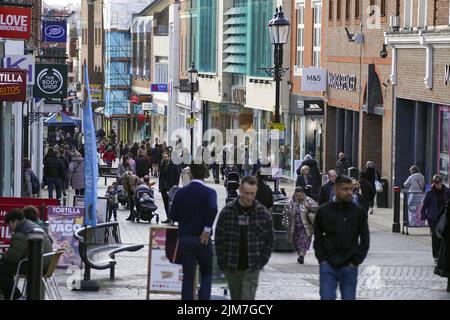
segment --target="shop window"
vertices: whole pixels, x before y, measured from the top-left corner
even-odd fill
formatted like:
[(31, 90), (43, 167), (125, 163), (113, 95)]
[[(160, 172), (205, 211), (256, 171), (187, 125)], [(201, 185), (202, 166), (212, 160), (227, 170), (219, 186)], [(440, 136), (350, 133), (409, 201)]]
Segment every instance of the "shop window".
[(449, 176), (449, 135), (450, 117), (450, 113), (448, 108), (441, 108), (440, 114), (439, 118), (440, 118), (440, 136), (439, 151), (439, 174), (443, 177), (444, 182), (448, 182)]

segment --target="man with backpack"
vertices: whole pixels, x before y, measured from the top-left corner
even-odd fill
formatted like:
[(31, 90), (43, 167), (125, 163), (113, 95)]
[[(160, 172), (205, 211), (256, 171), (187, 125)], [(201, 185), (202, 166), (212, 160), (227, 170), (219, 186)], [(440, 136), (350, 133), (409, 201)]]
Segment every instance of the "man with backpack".
[(22, 187), (22, 197), (33, 197), (34, 195), (38, 195), (40, 192), (40, 185), (39, 180), (35, 174), (33, 172), (31, 168), (31, 164), (29, 159), (24, 158), (22, 163), (23, 165), (23, 171), (22, 180), (23, 178)]

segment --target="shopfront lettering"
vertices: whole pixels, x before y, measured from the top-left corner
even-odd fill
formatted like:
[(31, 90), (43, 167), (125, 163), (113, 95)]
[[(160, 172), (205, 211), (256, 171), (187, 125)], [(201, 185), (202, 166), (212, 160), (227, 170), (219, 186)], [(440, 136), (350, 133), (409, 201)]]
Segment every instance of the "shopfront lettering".
[(450, 65), (446, 65), (445, 68), (445, 73), (444, 82), (446, 86), (450, 86)]
[(328, 87), (331, 88), (338, 90), (352, 91), (356, 91), (357, 76), (353, 75), (343, 74), (329, 73), (328, 76)]

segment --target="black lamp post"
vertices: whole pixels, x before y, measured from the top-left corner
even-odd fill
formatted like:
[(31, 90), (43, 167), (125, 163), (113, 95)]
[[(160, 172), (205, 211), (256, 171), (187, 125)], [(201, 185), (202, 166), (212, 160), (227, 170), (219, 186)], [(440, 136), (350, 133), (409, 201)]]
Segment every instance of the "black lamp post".
[(188, 72), (189, 79), (191, 92), (191, 114), (190, 119), (191, 117), (190, 123), (191, 129), (190, 127), (191, 137), (191, 158), (193, 161), (194, 154), (193, 150), (194, 150), (194, 109), (194, 94), (195, 84), (197, 83), (198, 73), (197, 68), (196, 70), (195, 65), (193, 61), (191, 65), (191, 66), (187, 72)]

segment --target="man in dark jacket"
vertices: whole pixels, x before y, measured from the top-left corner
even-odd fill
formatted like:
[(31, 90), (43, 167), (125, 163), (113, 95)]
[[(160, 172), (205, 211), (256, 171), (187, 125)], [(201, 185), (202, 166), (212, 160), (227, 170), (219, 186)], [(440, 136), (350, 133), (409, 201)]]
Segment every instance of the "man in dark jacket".
[(206, 169), (205, 165), (197, 164), (190, 165), (190, 175), (192, 179), (188, 185), (178, 190), (175, 195), (170, 208), (169, 216), (171, 220), (178, 222), (179, 252), (181, 252), (181, 260), (183, 268), (182, 300), (193, 300), (196, 265), (198, 261), (200, 267), (201, 279), (201, 283), (199, 293), (199, 300), (209, 300), (211, 293), (213, 266), (213, 250), (210, 238), (213, 224), (218, 211), (217, 204), (217, 195), (216, 191), (204, 185), (204, 180)]
[(227, 204), (220, 213), (215, 231), (215, 242), (219, 268), (224, 271), (229, 287), (232, 300), (254, 300), (257, 287), (260, 269), (264, 267), (269, 260), (272, 252), (273, 244), (273, 232), (272, 217), (265, 207), (255, 200), (257, 191), (257, 179), (253, 176), (247, 176), (242, 179), (240, 189), (240, 194), (239, 198)]
[(342, 153), (339, 153), (339, 157), (336, 164), (336, 171), (338, 175), (348, 175), (348, 171), (349, 165), (347, 160), (345, 157), (344, 153), (340, 152)]
[(266, 207), (267, 211), (271, 209), (273, 205), (273, 192), (271, 188), (264, 182), (264, 175), (262, 175), (260, 170), (258, 170), (256, 176), (258, 180), (258, 185), (256, 197), (256, 200)]
[(69, 181), (68, 177), (69, 171), (70, 162), (67, 156), (66, 155), (65, 150), (61, 149), (60, 152), (60, 158), (64, 165), (63, 167), (64, 171), (62, 178), (61, 176), (62, 184), (62, 191), (64, 196), (68, 196), (67, 195), (66, 191), (69, 186)]
[[(9, 299), (14, 285), (14, 276), (20, 261), (28, 257), (28, 245), (27, 234), (31, 232), (34, 228), (42, 229), (40, 226), (29, 220), (25, 219), (23, 212), (19, 209), (15, 209), (5, 215), (5, 221), (12, 233), (10, 245), (6, 253), (1, 257), (0, 266), (0, 291), (3, 295), (5, 299)], [(52, 251), (52, 244), (49, 236), (44, 231), (44, 239), (42, 245), (43, 249), (43, 253), (48, 253)], [(13, 300), (23, 299), (20, 291), (16, 288), (13, 295)], [(22, 273), (27, 273), (27, 266), (25, 262), (21, 267)], [(49, 260), (44, 258), (44, 273), (49, 264)]]
[(356, 299), (356, 291), (358, 272), (358, 267), (364, 260), (369, 249), (370, 237), (368, 223), (368, 216), (364, 209), (353, 202), (353, 182), (351, 178), (347, 176), (342, 175), (336, 178), (334, 187), (335, 191), (335, 195), (332, 200), (321, 206), (316, 214), (314, 230), (315, 239), (314, 244), (315, 254), (320, 266), (320, 295), (322, 300), (336, 300), (336, 290), (338, 283), (340, 288), (341, 294), (343, 300), (352, 300)]
[(430, 228), (432, 239), (432, 252), (435, 264), (438, 260), (441, 243), (441, 239), (437, 236), (436, 231), (437, 222), (439, 221), (440, 214), (447, 203), (450, 199), (450, 189), (443, 184), (443, 180), (441, 176), (437, 175), (433, 177), (431, 189), (427, 192), (423, 201), (421, 212), (421, 217), (422, 221), (427, 220)]
[[(316, 184), (319, 185), (323, 182), (322, 181), (320, 170), (319, 170), (317, 161), (309, 154), (306, 154), (302, 163), (297, 169), (297, 175), (301, 177), (301, 168), (306, 165), (310, 168), (310, 173), (313, 178), (314, 179)], [(315, 185), (312, 182), (311, 185)]]
[(325, 204), (326, 203), (331, 200), (334, 195), (334, 184), (336, 180), (337, 176), (337, 174), (335, 170), (329, 170), (328, 175), (329, 181), (323, 185), (321, 187), (319, 191), (319, 205)]
[(48, 156), (44, 164), (44, 174), (46, 177), (46, 181), (48, 186), (48, 190), (49, 198), (53, 200), (53, 190), (56, 189), (56, 195), (57, 199), (61, 199), (62, 195), (62, 177), (64, 177), (64, 171), (65, 173), (64, 165), (63, 161), (56, 155), (54, 151), (48, 151)]
[(135, 165), (136, 175), (141, 178), (149, 174), (151, 166), (150, 160), (145, 154), (145, 150), (143, 149), (139, 149), (138, 154), (138, 155), (135, 160)]
[(376, 194), (376, 192), (371, 182), (368, 180), (365, 172), (361, 172), (360, 175), (359, 181), (361, 192), (362, 195), (369, 208), (373, 208), (374, 206), (374, 198)]
[[(164, 152), (162, 156), (162, 161), (159, 167), (159, 191), (161, 194), (163, 199), (165, 210), (167, 217), (169, 217), (169, 197), (168, 193), (170, 189), (174, 186), (178, 186), (179, 182), (180, 176), (179, 168), (173, 163), (168, 154), (169, 153)], [(164, 223), (169, 222), (169, 218), (163, 222)]]

